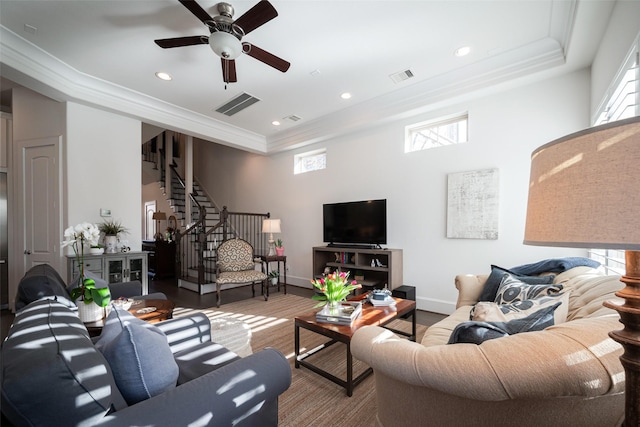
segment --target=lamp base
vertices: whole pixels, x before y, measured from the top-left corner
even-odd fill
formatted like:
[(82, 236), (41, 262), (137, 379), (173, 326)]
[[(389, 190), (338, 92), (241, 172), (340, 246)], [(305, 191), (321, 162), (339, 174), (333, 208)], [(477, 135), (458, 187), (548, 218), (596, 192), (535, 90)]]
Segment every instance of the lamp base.
[(624, 347), (624, 352), (620, 357), (621, 364), (625, 370), (625, 417), (624, 426), (640, 426), (640, 251), (633, 251), (627, 250), (625, 253), (626, 273), (620, 280), (627, 285), (615, 295), (625, 300), (624, 305), (611, 301), (605, 301), (604, 306), (616, 310), (620, 316), (620, 320), (625, 329), (609, 332), (609, 336)]
[(274, 256), (276, 255), (275, 248), (275, 240), (271, 239), (268, 241), (269, 245), (269, 251), (268, 256)]

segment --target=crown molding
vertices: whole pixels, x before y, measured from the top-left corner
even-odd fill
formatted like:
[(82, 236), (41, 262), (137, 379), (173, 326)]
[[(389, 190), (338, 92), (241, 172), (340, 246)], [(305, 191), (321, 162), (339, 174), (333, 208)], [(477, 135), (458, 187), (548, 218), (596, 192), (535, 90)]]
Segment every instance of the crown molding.
[(525, 46), (490, 57), (484, 60), (438, 76), (408, 86), (370, 101), (349, 107), (267, 138), (267, 152), (272, 153), (298, 148), (327, 140), (339, 136), (353, 133), (385, 123), (422, 114), (445, 102), (471, 98), (474, 91), (498, 91), (505, 83), (566, 64), (566, 55), (575, 23), (578, 0), (560, 1), (556, 0), (552, 3), (551, 20), (547, 37)]
[(266, 153), (266, 137), (188, 110), (135, 91), (83, 73), (63, 62), (4, 27), (0, 25), (0, 58), (2, 75), (22, 85), (60, 102), (71, 101), (128, 116), (144, 122), (178, 132), (185, 133), (204, 140), (211, 141), (262, 154)]
[(564, 50), (554, 38), (546, 38), (513, 51), (505, 52), (456, 70), (413, 84), (363, 103), (354, 105), (267, 138), (267, 149), (270, 154), (321, 142), (342, 135), (350, 134), (382, 124), (418, 115), (430, 110), (438, 103), (473, 96), (473, 92), (492, 90), (497, 92), (504, 83), (565, 64)]
[(423, 114), (441, 105), (470, 98), (481, 93), (495, 92), (519, 79), (533, 78), (536, 73), (549, 70), (564, 64), (576, 16), (577, 0), (552, 2), (551, 21), (547, 37), (525, 46), (491, 56), (483, 60), (414, 84), (407, 85), (395, 91), (299, 125), (268, 137), (228, 124), (78, 71), (4, 27), (0, 25), (0, 71), (2, 75), (22, 85), (59, 101), (73, 101), (128, 116), (159, 127), (191, 135), (198, 138), (261, 154), (272, 154), (301, 147), (369, 129), (378, 125)]

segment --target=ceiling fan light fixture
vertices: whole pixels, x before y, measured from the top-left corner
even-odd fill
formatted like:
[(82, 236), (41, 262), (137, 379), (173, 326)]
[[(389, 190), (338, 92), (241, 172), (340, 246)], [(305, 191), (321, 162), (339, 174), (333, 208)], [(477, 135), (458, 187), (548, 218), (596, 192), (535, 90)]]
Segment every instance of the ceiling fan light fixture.
[(210, 34), (209, 39), (209, 45), (215, 54), (224, 59), (231, 60), (237, 58), (242, 53), (243, 49), (241, 41), (230, 33), (218, 31)]

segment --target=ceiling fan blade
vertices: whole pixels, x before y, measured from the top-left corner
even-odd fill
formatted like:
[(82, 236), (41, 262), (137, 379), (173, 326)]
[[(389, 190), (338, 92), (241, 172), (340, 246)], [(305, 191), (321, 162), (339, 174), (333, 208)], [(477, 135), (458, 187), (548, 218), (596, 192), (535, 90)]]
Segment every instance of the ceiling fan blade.
[(206, 25), (207, 21), (211, 21), (213, 20), (211, 16), (197, 3), (193, 0), (178, 0), (184, 6), (194, 15), (201, 21)]
[(188, 36), (186, 37), (182, 37), (163, 39), (159, 39), (155, 40), (155, 43), (162, 48), (171, 48), (187, 46), (202, 44), (208, 44), (208, 36)]
[(278, 14), (274, 7), (266, 0), (262, 0), (246, 12), (236, 20), (233, 22), (243, 29), (245, 35), (249, 33), (267, 22), (278, 16)]
[(290, 63), (252, 44), (244, 42), (243, 45), (243, 49), (244, 53), (284, 73), (289, 69)]
[(223, 79), (225, 83), (230, 83), (237, 82), (235, 60), (228, 60), (221, 58), (222, 67)]

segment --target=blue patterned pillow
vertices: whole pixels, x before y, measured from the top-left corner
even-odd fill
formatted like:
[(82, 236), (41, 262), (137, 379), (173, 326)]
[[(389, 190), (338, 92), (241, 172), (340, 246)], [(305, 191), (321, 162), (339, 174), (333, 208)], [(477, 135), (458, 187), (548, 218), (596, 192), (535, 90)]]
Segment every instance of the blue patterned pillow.
[(498, 304), (510, 304), (515, 302), (535, 299), (542, 296), (558, 294), (562, 291), (564, 285), (558, 284), (542, 284), (534, 285), (525, 283), (522, 281), (509, 274), (505, 274), (503, 277), (496, 296), (495, 301)]
[(549, 284), (553, 282), (555, 275), (535, 276), (525, 276), (513, 273), (512, 271), (506, 269), (495, 265), (491, 265), (491, 272), (483, 288), (478, 301), (495, 301), (497, 292), (502, 280), (503, 276), (508, 273), (516, 277), (520, 280), (528, 284)]

